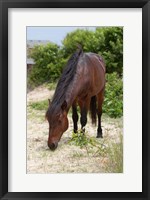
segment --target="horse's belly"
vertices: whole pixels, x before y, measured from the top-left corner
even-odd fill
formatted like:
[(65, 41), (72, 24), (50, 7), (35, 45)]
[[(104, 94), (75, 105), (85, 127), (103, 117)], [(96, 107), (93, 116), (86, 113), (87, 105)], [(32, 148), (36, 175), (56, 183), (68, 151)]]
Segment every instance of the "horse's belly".
[(96, 83), (91, 85), (90, 82), (89, 82), (84, 85), (85, 86), (80, 88), (80, 92), (78, 94), (78, 98), (82, 100), (83, 99), (90, 97), (91, 99), (91, 97), (96, 95), (103, 89), (105, 84), (101, 82), (94, 82)]
[(104, 87), (105, 83), (100, 81), (99, 83), (95, 83), (95, 87), (92, 87), (90, 91), (91, 91), (91, 96), (94, 96), (98, 94)]
[(89, 92), (90, 92), (91, 96), (95, 96), (96, 95), (103, 89), (105, 85), (105, 81), (104, 77), (103, 77), (104, 75), (105, 77), (104, 73), (103, 76), (102, 75), (98, 73), (97, 73), (91, 81)]

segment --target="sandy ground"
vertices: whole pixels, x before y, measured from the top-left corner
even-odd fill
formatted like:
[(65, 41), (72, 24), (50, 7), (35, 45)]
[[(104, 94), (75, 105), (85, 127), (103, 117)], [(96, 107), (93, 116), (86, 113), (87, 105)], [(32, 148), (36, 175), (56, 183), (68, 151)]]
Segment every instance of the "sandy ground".
[[(106, 171), (105, 166), (108, 162), (108, 158), (92, 153), (87, 152), (87, 148), (81, 148), (75, 145), (71, 145), (69, 142), (72, 135), (73, 123), (70, 115), (69, 118), (69, 127), (67, 131), (63, 135), (59, 143), (58, 148), (54, 151), (49, 150), (47, 146), (48, 132), (48, 123), (45, 119), (45, 110), (39, 111), (32, 109), (28, 105), (27, 113), (27, 119), (28, 117), (27, 124), (27, 173), (41, 173), (39, 174), (46, 173), (105, 173)], [(104, 139), (96, 139), (109, 142), (115, 142), (115, 143), (119, 142), (120, 136), (122, 132), (122, 119), (112, 119), (107, 117), (103, 117), (102, 124)], [(32, 91), (27, 94), (27, 100), (28, 104), (32, 102), (36, 102), (50, 98), (53, 94), (54, 91), (50, 91), (44, 87), (39, 87)], [(86, 128), (90, 137), (96, 137), (96, 127), (92, 126), (92, 125), (89, 119)]]

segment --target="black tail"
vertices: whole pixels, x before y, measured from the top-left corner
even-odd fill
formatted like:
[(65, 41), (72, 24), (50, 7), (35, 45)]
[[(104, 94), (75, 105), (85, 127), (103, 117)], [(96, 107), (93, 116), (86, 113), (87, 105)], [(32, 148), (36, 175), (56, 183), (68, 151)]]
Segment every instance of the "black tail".
[(92, 124), (95, 124), (96, 126), (96, 117), (97, 111), (96, 100), (96, 96), (93, 96), (91, 99), (90, 106), (90, 110), (92, 122)]

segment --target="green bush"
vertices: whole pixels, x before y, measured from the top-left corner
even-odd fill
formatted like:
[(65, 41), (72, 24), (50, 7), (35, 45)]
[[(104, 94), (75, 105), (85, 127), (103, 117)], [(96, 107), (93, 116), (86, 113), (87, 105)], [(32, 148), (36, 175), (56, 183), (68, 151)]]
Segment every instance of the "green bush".
[(104, 28), (97, 28), (96, 31), (97, 38), (99, 33), (101, 36), (101, 32), (103, 32), (104, 38), (104, 39), (103, 43), (99, 49), (99, 53), (103, 56), (104, 60), (105, 60), (107, 73), (111, 73), (116, 72), (120, 75), (122, 75), (123, 65), (123, 28), (121, 27), (108, 27)]
[(122, 78), (120, 78), (118, 74), (115, 72), (111, 74), (106, 74), (106, 80), (105, 95), (103, 107), (103, 112), (107, 114), (108, 116), (116, 118), (117, 117), (121, 117), (123, 114), (123, 83)]
[(34, 88), (34, 87), (44, 83), (45, 82), (52, 82), (57, 80), (60, 75), (62, 71), (62, 69), (66, 62), (66, 59), (64, 59), (60, 49), (56, 44), (50, 43), (45, 46), (44, 45), (40, 45), (34, 46), (34, 47), (30, 53), (30, 57), (34, 59), (35, 63), (31, 71), (28, 75), (28, 88)]

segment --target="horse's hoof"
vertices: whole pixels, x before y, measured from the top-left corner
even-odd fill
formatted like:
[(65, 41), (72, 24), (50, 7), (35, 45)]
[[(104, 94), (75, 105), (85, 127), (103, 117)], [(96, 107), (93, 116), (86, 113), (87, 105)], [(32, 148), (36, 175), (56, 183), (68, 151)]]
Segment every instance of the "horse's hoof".
[(72, 132), (76, 133), (79, 131), (75, 130)]
[(96, 139), (97, 138), (103, 138), (103, 136), (101, 135), (97, 135)]
[(85, 128), (82, 128), (81, 131), (84, 135), (85, 132)]

